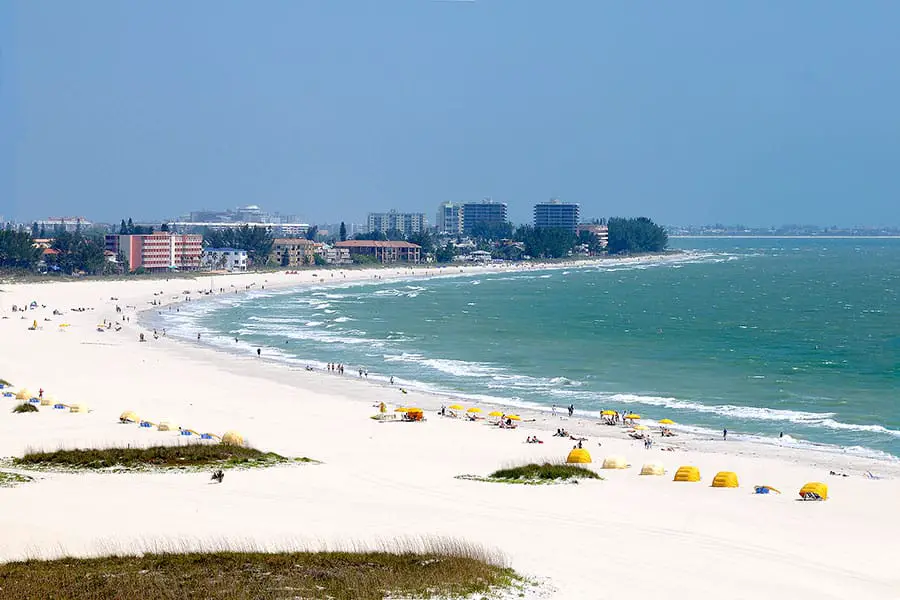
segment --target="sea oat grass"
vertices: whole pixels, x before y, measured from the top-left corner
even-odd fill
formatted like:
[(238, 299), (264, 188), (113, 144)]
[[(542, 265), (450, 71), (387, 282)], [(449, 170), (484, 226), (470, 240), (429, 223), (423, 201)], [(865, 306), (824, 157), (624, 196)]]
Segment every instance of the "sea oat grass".
[(168, 553), (92, 558), (63, 558), (49, 561), (31, 560), (0, 565), (0, 599), (85, 600), (158, 600), (178, 598), (192, 598), (214, 600), (276, 600), (291, 599), (380, 600), (384, 598), (459, 598), (479, 594), (479, 598), (521, 582), (512, 570), (475, 547), (468, 552), (456, 552), (464, 543), (454, 542), (454, 549), (437, 547), (423, 551), (309, 552), (275, 553), (232, 551), (202, 553)]

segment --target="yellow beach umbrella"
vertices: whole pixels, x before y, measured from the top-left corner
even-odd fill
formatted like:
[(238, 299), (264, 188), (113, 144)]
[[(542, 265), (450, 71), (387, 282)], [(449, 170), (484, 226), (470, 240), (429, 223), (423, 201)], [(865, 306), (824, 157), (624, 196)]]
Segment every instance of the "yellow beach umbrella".
[(452, 404), (454, 405), (451, 405), (447, 408), (454, 410), (462, 410), (465, 408), (461, 405), (457, 404)]
[(633, 419), (631, 420), (641, 419), (641, 415), (632, 413), (625, 415), (626, 420), (627, 419)]
[(648, 426), (644, 425), (637, 425), (633, 428), (636, 430), (648, 430), (649, 428)]
[(666, 418), (659, 421), (659, 424), (668, 425), (675, 424), (675, 422), (673, 420)]
[(616, 411), (612, 410), (604, 410), (601, 412), (601, 416), (613, 416), (617, 414)]
[(409, 412), (409, 409), (404, 407), (399, 407), (395, 409), (394, 412), (402, 413)]
[(472, 407), (467, 410), (468, 413), (479, 413), (483, 410), (477, 407)]
[(507, 418), (511, 420), (520, 421), (521, 419), (522, 418), (517, 415), (507, 415)]
[(503, 413), (499, 411), (493, 411), (489, 413), (488, 416), (493, 417), (502, 417), (503, 415)]
[(410, 413), (422, 413), (423, 411), (421, 408), (411, 407), (407, 408), (406, 408), (405, 412)]

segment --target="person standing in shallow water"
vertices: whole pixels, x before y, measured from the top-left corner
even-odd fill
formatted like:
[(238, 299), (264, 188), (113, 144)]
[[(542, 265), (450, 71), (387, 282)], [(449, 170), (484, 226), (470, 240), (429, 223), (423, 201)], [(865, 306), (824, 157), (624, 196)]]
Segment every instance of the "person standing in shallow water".
[(723, 428), (723, 441), (727, 439), (727, 436), (728, 432), (726, 427), (724, 430)]
[(257, 348), (257, 353), (258, 357), (261, 356), (261, 349), (259, 348)]

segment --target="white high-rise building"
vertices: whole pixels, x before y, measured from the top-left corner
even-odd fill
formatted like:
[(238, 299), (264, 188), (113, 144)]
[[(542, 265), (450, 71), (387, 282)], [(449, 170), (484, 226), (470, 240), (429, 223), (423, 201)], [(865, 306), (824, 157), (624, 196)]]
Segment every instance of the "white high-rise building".
[(386, 213), (369, 213), (367, 219), (367, 232), (377, 232), (386, 233), (392, 230), (396, 230), (407, 236), (424, 232), (427, 228), (427, 220), (424, 213), (402, 213), (392, 210)]
[(436, 225), (439, 233), (455, 235), (460, 235), (463, 230), (463, 216), (462, 205), (458, 203), (448, 202), (444, 202), (439, 205), (437, 216)]

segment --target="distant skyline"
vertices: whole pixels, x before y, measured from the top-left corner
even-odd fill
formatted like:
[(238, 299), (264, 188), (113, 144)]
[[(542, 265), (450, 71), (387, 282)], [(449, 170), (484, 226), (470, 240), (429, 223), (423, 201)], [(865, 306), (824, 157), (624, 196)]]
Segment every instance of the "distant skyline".
[(899, 3), (877, 0), (855, 5), (831, 0), (790, 2), (634, 4), (587, 1), (487, 0), (475, 2), (307, 0), (262, 3), (46, 1), (9, 0), (0, 4), (0, 215), (17, 221), (76, 214), (98, 221), (160, 220), (190, 211), (254, 204), (313, 223), (363, 222), (367, 211), (424, 211), (431, 222), (441, 201), (466, 202), (489, 197), (508, 204), (512, 222), (530, 222), (533, 205), (553, 197), (581, 204), (581, 218), (646, 215), (663, 224), (731, 224), (900, 225), (900, 74)]

